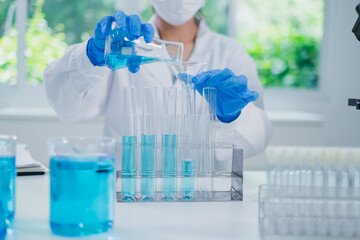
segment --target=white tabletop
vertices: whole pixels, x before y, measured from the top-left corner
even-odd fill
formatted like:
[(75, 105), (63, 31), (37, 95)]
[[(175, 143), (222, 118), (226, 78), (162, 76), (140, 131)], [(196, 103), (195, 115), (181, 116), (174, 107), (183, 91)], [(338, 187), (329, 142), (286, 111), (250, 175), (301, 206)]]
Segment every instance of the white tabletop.
[[(244, 172), (244, 202), (199, 202), (195, 203), (185, 202), (122, 203), (116, 203), (115, 210), (115, 218), (113, 230), (108, 233), (81, 238), (84, 239), (106, 239), (110, 240), (121, 239), (177, 239), (186, 240), (195, 239), (199, 240), (204, 239), (249, 239), (253, 240), (261, 239), (258, 227), (258, 185), (265, 182), (265, 172)], [(8, 233), (7, 240), (18, 239), (24, 240), (63, 239), (72, 239), (52, 235), (49, 224), (49, 175), (43, 176), (26, 176), (17, 178), (16, 187), (16, 213), (13, 224)]]

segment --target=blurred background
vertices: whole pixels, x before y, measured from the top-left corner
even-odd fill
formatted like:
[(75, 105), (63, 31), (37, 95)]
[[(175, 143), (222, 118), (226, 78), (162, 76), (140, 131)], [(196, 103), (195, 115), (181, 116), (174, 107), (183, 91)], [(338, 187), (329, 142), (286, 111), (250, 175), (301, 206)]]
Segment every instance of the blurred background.
[[(207, 0), (206, 5), (198, 15), (206, 20), (212, 30), (234, 38), (243, 45), (255, 61), (261, 81), (265, 88), (265, 108), (276, 130), (269, 145), (324, 146), (360, 146), (360, 112), (347, 105), (347, 98), (360, 98), (360, 43), (356, 39), (351, 30), (357, 18), (355, 7), (360, 0), (266, 0)], [(46, 146), (46, 139), (51, 136), (66, 135), (101, 135), (103, 119), (71, 124), (61, 124), (47, 103), (44, 91), (42, 75), (48, 63), (62, 56), (67, 46), (87, 40), (92, 35), (97, 22), (103, 15), (111, 15), (119, 8), (128, 14), (132, 13), (139, 14), (144, 22), (152, 16), (152, 9), (145, 0), (0, 0), (0, 133), (17, 135), (21, 143), (27, 143), (34, 158), (47, 165)], [(261, 154), (245, 161), (245, 168), (255, 170), (265, 168), (265, 154)]]

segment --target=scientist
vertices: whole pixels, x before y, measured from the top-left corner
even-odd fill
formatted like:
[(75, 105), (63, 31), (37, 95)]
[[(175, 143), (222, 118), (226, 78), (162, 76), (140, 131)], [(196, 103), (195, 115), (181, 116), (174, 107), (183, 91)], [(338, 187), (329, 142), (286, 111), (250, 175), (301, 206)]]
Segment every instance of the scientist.
[(262, 151), (265, 147), (271, 135), (272, 128), (263, 108), (263, 89), (259, 81), (253, 60), (239, 43), (233, 39), (213, 32), (208, 28), (204, 20), (194, 17), (200, 8), (204, 6), (206, 0), (149, 0), (156, 13), (148, 23), (142, 23), (137, 15), (126, 16), (122, 11), (118, 11), (112, 16), (103, 17), (96, 25), (94, 34), (88, 41), (68, 47), (63, 57), (54, 61), (46, 67), (44, 74), (44, 79), (48, 101), (54, 109), (62, 122), (70, 122), (91, 119), (101, 116), (105, 116), (104, 135), (115, 137), (119, 142), (121, 138), (121, 124), (119, 110), (120, 87), (132, 85), (139, 88), (152, 86), (167, 87), (174, 86), (180, 88), (181, 86), (165, 63), (155, 63), (140, 66), (132, 66), (127, 69), (112, 71), (104, 66), (104, 57), (105, 39), (109, 32), (113, 21), (131, 38), (135, 39), (143, 36), (146, 42), (150, 42), (154, 35), (168, 41), (182, 42), (184, 46), (183, 61), (202, 61), (207, 62), (209, 71), (200, 74), (192, 78), (196, 89), (200, 92), (205, 87), (215, 87), (217, 91), (217, 114), (219, 121), (217, 129), (217, 141), (235, 144), (243, 148), (245, 157), (250, 157)]

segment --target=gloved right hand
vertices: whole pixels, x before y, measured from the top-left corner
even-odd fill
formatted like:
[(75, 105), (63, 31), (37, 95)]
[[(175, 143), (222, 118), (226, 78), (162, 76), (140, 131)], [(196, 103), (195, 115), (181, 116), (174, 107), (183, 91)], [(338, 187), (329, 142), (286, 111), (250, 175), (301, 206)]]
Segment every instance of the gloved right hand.
[[(104, 50), (105, 52), (105, 42), (106, 38), (109, 34), (111, 29), (112, 22), (116, 22), (118, 28), (125, 32), (126, 37), (131, 41), (143, 36), (146, 43), (150, 43), (152, 41), (154, 34), (154, 30), (151, 24), (147, 23), (142, 23), (138, 15), (131, 15), (127, 16), (124, 12), (120, 11), (116, 11), (113, 16), (106, 16), (100, 19), (96, 26), (93, 36), (89, 39), (87, 47), (87, 55), (89, 59), (94, 66), (105, 66)], [(132, 65), (129, 67), (129, 71), (133, 73), (137, 72), (140, 66)]]

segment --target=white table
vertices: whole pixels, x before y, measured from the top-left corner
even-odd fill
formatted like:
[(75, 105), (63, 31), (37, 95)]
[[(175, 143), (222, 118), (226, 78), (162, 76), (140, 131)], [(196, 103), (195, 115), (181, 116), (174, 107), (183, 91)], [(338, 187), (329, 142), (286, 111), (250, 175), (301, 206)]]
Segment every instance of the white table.
[[(261, 239), (258, 227), (258, 185), (266, 182), (265, 172), (244, 172), (244, 202), (210, 202), (200, 203), (183, 202), (169, 203), (165, 202), (143, 203), (116, 203), (115, 210), (115, 218), (113, 230), (107, 233), (81, 238), (85, 239), (107, 240), (124, 239), (176, 239), (187, 240), (194, 239), (198, 240), (225, 239)], [(16, 187), (16, 213), (14, 221), (6, 239), (37, 240), (49, 239), (53, 240), (60, 239), (73, 239), (60, 237), (52, 234), (49, 224), (49, 175), (43, 176), (26, 176), (17, 178)]]

